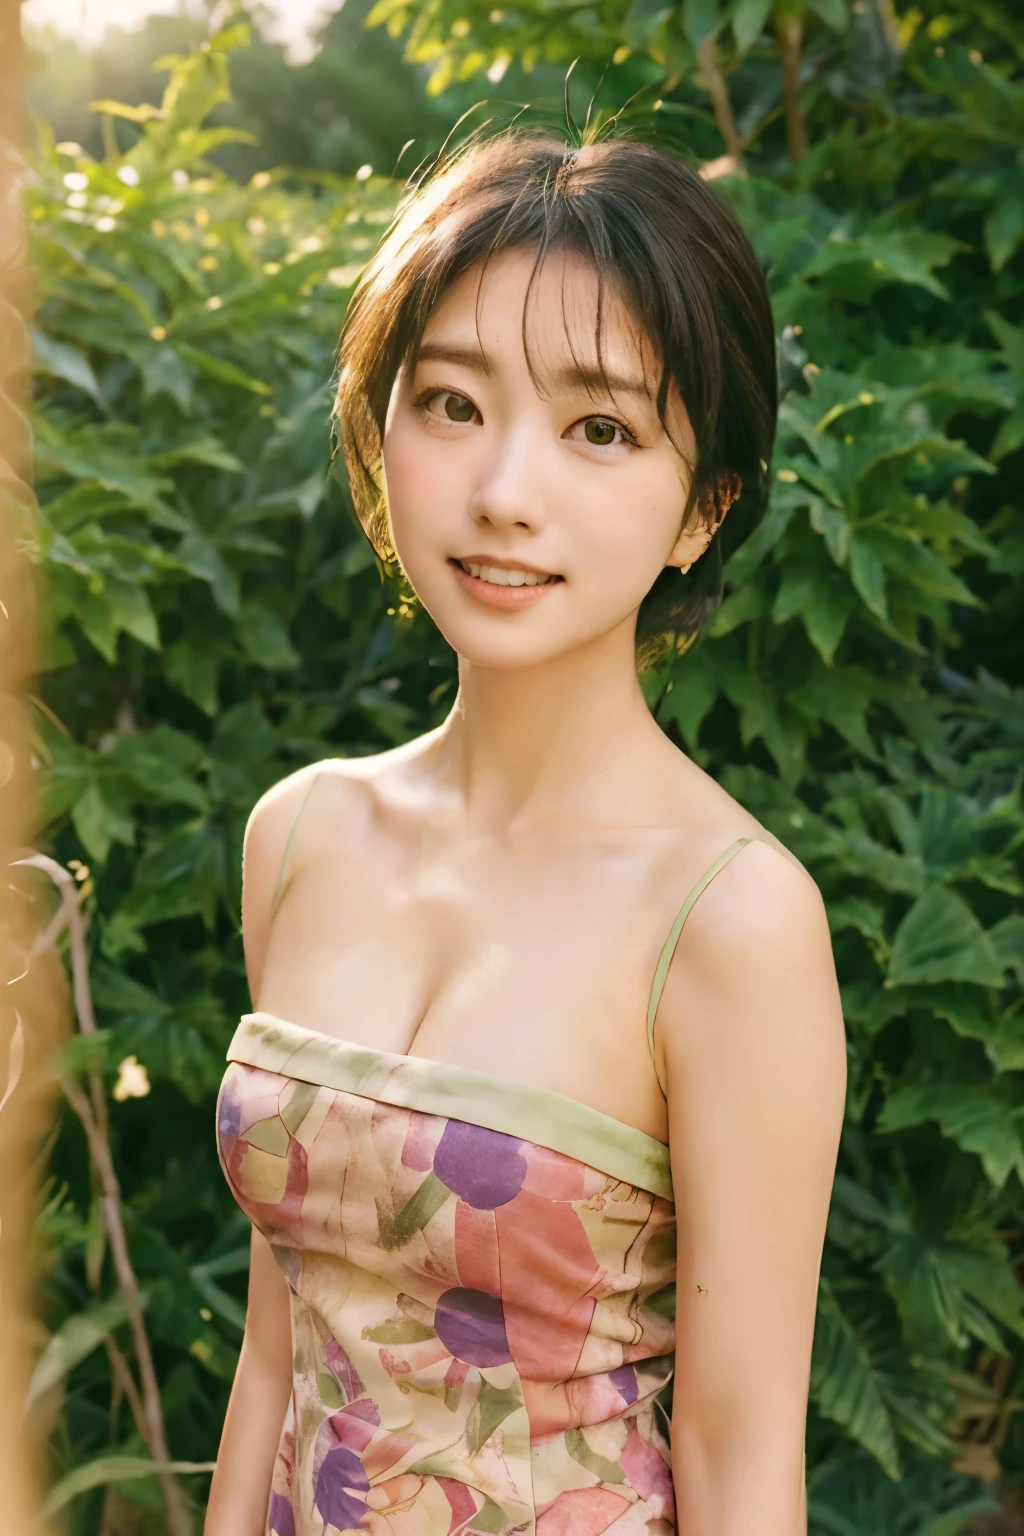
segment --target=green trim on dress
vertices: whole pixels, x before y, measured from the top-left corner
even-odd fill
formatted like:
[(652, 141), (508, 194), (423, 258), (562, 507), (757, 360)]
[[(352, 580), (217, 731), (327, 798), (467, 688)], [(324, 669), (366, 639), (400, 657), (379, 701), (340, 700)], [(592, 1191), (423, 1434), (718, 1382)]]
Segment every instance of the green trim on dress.
[(482, 1072), (414, 1056), (391, 1053), (341, 1040), (262, 1012), (243, 1015), (226, 1055), (229, 1060), (328, 1088), (418, 1111), (474, 1124), (548, 1148), (620, 1180), (670, 1201), (673, 1195), (669, 1146), (643, 1132), (558, 1091), (521, 1084)]

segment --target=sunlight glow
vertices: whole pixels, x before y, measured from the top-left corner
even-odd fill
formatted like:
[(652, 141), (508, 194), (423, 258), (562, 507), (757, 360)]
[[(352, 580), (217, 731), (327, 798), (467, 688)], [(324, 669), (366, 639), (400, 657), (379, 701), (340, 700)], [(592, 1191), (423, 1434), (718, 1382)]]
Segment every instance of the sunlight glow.
[[(141, 27), (147, 15), (181, 13), (202, 17), (208, 9), (200, 0), (23, 0), (22, 17), (26, 34), (50, 30), (73, 39), (83, 48), (93, 48), (100, 42), (107, 27), (117, 27), (129, 31)], [(300, 62), (311, 56), (310, 30), (340, 5), (329, 0), (267, 0), (263, 8), (266, 18), (263, 29), (268, 37), (283, 44), (292, 62)], [(234, 7), (221, 7), (226, 11)]]

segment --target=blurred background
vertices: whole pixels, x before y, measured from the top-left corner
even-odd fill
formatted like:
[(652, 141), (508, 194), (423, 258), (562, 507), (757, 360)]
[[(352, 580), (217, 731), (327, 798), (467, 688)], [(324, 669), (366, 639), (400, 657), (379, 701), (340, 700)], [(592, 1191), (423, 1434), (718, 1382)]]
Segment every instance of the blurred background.
[(61, 1109), (39, 1146), (30, 1422), (46, 1450), (49, 1518), (72, 1536), (197, 1533), (244, 1320), (248, 1232), (217, 1167), (212, 1121), (225, 1050), (246, 996), (238, 917), (241, 834), (250, 808), (272, 781), (321, 755), (374, 752), (439, 723), (454, 698), (454, 661), (410, 595), (381, 572), (355, 523), (329, 423), (335, 346), (348, 297), (412, 170), (473, 125), (521, 120), (574, 134), (612, 121), (687, 155), (737, 207), (768, 272), (775, 305), (783, 402), (769, 516), (727, 568), (727, 598), (699, 647), (644, 674), (649, 704), (668, 733), (790, 845), (819, 881), (829, 908), (851, 1042), (849, 1104), (822, 1275), (807, 1435), (811, 1536), (1011, 1536), (1024, 1530), (1024, 965), (1022, 755), (1024, 744), (1024, 16), (1011, 0), (353, 0), (343, 4), (145, 4), (143, 0), (31, 0), (22, 7), (30, 129), (27, 201), (35, 311), (31, 334), (37, 507), (25, 508), (21, 535), (37, 575), (41, 658), (31, 715), (35, 862), (12, 875), (38, 934), (33, 964), (59, 954), (75, 973), (69, 1039), (40, 1069)]

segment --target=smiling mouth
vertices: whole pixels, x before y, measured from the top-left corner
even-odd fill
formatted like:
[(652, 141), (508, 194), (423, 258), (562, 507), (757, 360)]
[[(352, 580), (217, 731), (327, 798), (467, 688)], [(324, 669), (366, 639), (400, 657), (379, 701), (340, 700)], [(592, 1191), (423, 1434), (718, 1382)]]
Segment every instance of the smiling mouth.
[(449, 562), (456, 565), (466, 574), (494, 585), (511, 587), (548, 585), (564, 580), (560, 575), (519, 568), (513, 568), (466, 560), (453, 559)]

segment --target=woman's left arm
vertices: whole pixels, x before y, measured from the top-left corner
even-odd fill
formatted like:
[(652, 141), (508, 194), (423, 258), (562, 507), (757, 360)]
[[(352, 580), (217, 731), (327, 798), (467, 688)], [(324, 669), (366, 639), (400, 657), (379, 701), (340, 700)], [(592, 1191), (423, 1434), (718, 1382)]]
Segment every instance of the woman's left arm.
[(845, 1100), (846, 1072), (845, 1036), (825, 910), (817, 888), (802, 869), (769, 844), (745, 848), (711, 883), (690, 914), (659, 1009), (656, 1048), (667, 1091), (678, 1231), (677, 1346), (671, 1446), (680, 1531), (690, 1536), (806, 1536), (804, 1445), (812, 1342), (821, 1257)]

